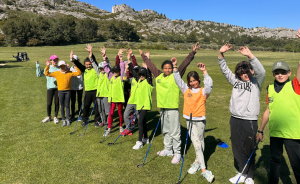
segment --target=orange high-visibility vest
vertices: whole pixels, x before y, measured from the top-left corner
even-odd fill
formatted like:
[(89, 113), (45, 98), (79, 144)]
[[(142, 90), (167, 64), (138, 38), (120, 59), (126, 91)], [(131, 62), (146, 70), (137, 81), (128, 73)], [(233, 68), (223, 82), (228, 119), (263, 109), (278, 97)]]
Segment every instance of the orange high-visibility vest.
[(204, 95), (203, 94), (203, 88), (202, 88), (196, 93), (192, 93), (191, 89), (189, 88), (184, 94), (184, 103), (183, 114), (189, 116), (190, 116), (190, 113), (192, 113), (192, 116), (195, 117), (199, 117), (204, 116), (206, 115), (206, 111), (205, 107), (206, 99)]

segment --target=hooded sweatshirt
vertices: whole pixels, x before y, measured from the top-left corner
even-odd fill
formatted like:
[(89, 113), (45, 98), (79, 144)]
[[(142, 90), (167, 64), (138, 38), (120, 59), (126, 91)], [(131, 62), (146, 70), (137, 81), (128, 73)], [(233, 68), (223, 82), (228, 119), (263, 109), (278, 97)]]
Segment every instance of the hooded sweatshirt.
[(257, 120), (260, 110), (260, 95), (263, 84), (265, 77), (265, 72), (264, 68), (257, 58), (255, 57), (252, 59), (248, 59), (253, 68), (255, 76), (250, 79), (249, 81), (245, 82), (240, 79), (229, 69), (226, 63), (225, 58), (219, 59), (219, 65), (222, 72), (228, 81), (233, 87), (230, 102), (230, 106), (229, 106), (231, 114), (233, 117), (246, 120)]

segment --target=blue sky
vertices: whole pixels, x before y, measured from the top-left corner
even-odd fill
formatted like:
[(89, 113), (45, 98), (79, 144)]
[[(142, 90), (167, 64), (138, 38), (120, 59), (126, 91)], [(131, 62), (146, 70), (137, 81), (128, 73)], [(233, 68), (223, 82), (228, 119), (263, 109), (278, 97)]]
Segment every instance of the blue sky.
[(118, 0), (112, 1), (90, 0), (79, 0), (96, 6), (100, 9), (104, 9), (111, 12), (113, 5), (126, 4), (135, 9), (136, 10), (151, 9), (164, 14), (172, 20), (177, 19), (181, 19), (185, 20), (189, 19), (200, 20), (205, 20), (236, 25), (248, 28), (257, 27), (265, 27), (272, 28), (283, 27), (295, 29), (300, 26), (300, 0), (295, 0), (291, 1), (287, 0), (259, 0), (238, 1), (204, 0), (189, 1), (181, 0), (182, 1), (175, 0), (171, 1), (155, 0), (148, 1)]

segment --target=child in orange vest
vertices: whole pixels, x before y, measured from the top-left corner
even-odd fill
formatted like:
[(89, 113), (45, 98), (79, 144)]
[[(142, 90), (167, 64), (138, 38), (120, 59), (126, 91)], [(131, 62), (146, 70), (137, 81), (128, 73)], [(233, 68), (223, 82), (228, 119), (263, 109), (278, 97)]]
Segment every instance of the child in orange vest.
[[(196, 153), (196, 158), (195, 162), (191, 166), (191, 167), (188, 171), (189, 174), (195, 174), (200, 168), (202, 171), (202, 176), (207, 179), (207, 181), (211, 183), (214, 177), (211, 171), (207, 170), (206, 169), (204, 157), (204, 135), (206, 123), (206, 110), (205, 106), (206, 100), (211, 92), (213, 86), (213, 82), (210, 76), (209, 76), (203, 63), (198, 63), (198, 68), (203, 72), (204, 78), (204, 88), (199, 86), (201, 82), (199, 76), (196, 71), (192, 71), (188, 73), (187, 78), (187, 84), (182, 80), (180, 75), (176, 67), (177, 61), (174, 57), (172, 59), (174, 67), (173, 74), (176, 84), (184, 95), (184, 101), (183, 116), (187, 121), (187, 125), (190, 137), (193, 143)], [(190, 113), (192, 113), (192, 121), (190, 122)], [(190, 123), (192, 123), (191, 128)]]

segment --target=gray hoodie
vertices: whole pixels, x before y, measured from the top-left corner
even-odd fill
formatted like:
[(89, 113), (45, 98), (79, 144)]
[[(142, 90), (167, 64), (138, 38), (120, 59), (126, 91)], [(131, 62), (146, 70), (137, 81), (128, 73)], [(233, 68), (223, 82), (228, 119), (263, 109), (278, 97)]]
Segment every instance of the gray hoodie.
[[(83, 80), (84, 82), (83, 77), (83, 75), (79, 75), (81, 76), (76, 76), (72, 77), (71, 84), (71, 90), (82, 90), (83, 88)], [(76, 68), (73, 66), (70, 68), (70, 71), (75, 72), (77, 72)]]
[(230, 111), (232, 116), (240, 119), (249, 120), (257, 120), (260, 110), (260, 95), (263, 84), (265, 77), (265, 72), (264, 68), (257, 58), (255, 56), (253, 59), (249, 59), (254, 71), (255, 77), (252, 77), (249, 81), (245, 82), (238, 78), (228, 67), (224, 58), (219, 59), (219, 65), (222, 72), (228, 81), (233, 87), (230, 103)]

